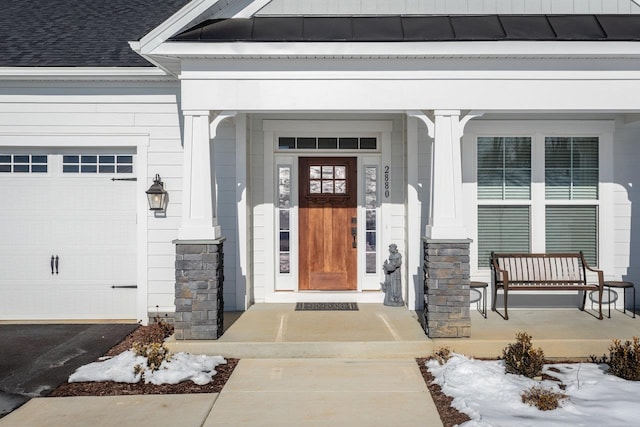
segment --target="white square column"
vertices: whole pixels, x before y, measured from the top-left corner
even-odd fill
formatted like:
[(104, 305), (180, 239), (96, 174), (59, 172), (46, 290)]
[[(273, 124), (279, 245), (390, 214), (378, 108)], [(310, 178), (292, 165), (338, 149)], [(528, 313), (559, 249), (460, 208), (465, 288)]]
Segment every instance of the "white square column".
[(460, 110), (434, 110), (434, 132), (432, 178), (432, 197), (431, 216), (427, 225), (426, 236), (432, 239), (465, 239), (469, 237), (463, 221), (462, 212), (462, 166), (460, 140), (461, 133), (460, 128)]
[(211, 160), (210, 111), (184, 111), (184, 147), (183, 170), (183, 194), (181, 226), (178, 231), (178, 240), (189, 240), (216, 239), (220, 237), (220, 228), (215, 217), (215, 196), (212, 190), (212, 176), (215, 176), (213, 169), (214, 165)]
[(468, 239), (468, 233), (463, 221), (462, 190), (462, 172), (461, 139), (465, 125), (470, 119), (481, 116), (482, 113), (470, 112), (461, 118), (459, 110), (433, 110), (433, 114), (428, 115), (421, 111), (408, 111), (407, 115), (421, 120), (426, 124), (429, 136), (433, 138), (433, 147), (431, 173), (430, 215), (426, 229), (426, 237), (430, 239)]

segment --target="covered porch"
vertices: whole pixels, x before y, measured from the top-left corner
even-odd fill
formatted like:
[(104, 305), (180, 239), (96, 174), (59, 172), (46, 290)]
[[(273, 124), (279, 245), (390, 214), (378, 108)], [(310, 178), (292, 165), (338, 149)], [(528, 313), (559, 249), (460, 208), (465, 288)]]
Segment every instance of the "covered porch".
[(489, 312), (486, 320), (478, 311), (471, 310), (471, 337), (461, 339), (430, 339), (424, 333), (419, 322), (417, 313), (400, 307), (386, 307), (381, 304), (359, 304), (359, 311), (295, 311), (295, 304), (255, 304), (245, 312), (225, 312), (225, 334), (217, 340), (183, 341), (169, 340), (168, 347), (173, 351), (188, 351), (192, 353), (221, 354), (226, 357), (247, 358), (393, 358), (426, 357), (445, 345), (455, 352), (475, 357), (494, 358), (500, 356), (505, 345), (515, 342), (515, 333), (523, 331), (532, 336), (534, 346), (543, 348), (547, 358), (585, 359), (592, 355), (607, 355), (612, 339), (627, 340), (638, 334), (639, 318), (633, 319), (629, 310), (626, 314), (612, 308), (611, 316), (599, 322), (588, 305), (585, 312), (577, 310), (513, 310), (510, 320), (506, 321), (495, 313)]
[[(364, 305), (380, 303), (380, 265), (392, 243), (403, 253), (404, 320), (419, 312), (430, 338), (475, 338), (469, 314), (469, 281), (488, 281), (487, 250), (517, 246), (517, 252), (548, 252), (576, 244), (583, 251), (582, 235), (588, 235), (594, 264), (606, 273), (606, 280), (635, 280), (629, 272), (633, 237), (630, 185), (637, 176), (633, 167), (618, 167), (635, 152), (638, 117), (636, 80), (637, 47), (613, 38), (606, 45), (585, 35), (584, 41), (542, 40), (479, 42), (464, 40), (436, 43), (429, 37), (407, 40), (370, 39), (359, 41), (337, 37), (328, 41), (305, 38), (232, 38), (222, 28), (265, 24), (253, 19), (209, 22), (149, 43), (142, 41), (137, 52), (158, 62), (180, 79), (183, 124), (182, 207), (177, 236), (175, 320), (178, 340), (221, 338), (221, 345), (236, 343), (247, 355), (255, 342), (275, 349), (291, 340), (289, 355), (305, 353), (307, 347), (320, 346), (314, 338), (316, 325), (328, 325), (333, 312), (311, 321), (311, 313), (270, 315), (271, 329), (246, 326), (251, 333), (261, 331), (269, 342), (239, 333), (240, 326), (271, 303), (273, 311), (297, 301), (355, 301)], [(347, 343), (416, 343), (419, 353), (427, 342), (416, 321), (410, 324), (423, 336), (397, 339), (394, 335), (363, 340), (369, 330), (356, 331)], [(316, 228), (308, 212), (323, 202), (322, 236), (335, 232), (344, 238), (333, 245), (319, 244), (320, 238), (305, 240)], [(234, 299), (236, 310), (248, 310), (222, 337), (221, 311)], [(315, 268), (315, 259), (326, 259), (329, 252), (337, 263), (348, 258), (345, 269)], [(567, 213), (577, 212), (588, 220), (585, 233), (573, 232)], [(593, 327), (565, 323), (567, 339)], [(555, 144), (567, 148), (559, 168), (552, 163)], [(351, 210), (334, 223), (338, 200)], [(591, 167), (578, 168), (580, 156), (589, 154)], [(349, 323), (339, 312), (335, 330)], [(279, 23), (302, 25), (302, 21), (284, 17)], [(517, 330), (510, 330), (498, 343), (511, 340)], [(542, 317), (537, 325), (559, 325)], [(378, 330), (398, 331), (404, 328), (381, 326)], [(604, 349), (612, 336), (603, 333)], [(349, 158), (356, 166), (337, 164)], [(291, 339), (298, 326), (301, 339)], [(329, 335), (318, 343), (333, 343)], [(344, 171), (357, 171), (351, 179)], [(300, 18), (309, 25), (317, 21)]]

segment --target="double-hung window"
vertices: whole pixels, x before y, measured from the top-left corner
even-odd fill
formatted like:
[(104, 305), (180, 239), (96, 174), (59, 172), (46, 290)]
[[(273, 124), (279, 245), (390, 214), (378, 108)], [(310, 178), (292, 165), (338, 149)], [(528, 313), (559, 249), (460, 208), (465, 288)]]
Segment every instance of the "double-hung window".
[(477, 143), (478, 215), (478, 268), (488, 268), (491, 251), (502, 252), (528, 252), (530, 247), (531, 156), (531, 137), (479, 137)]
[(546, 252), (572, 252), (583, 251), (589, 265), (598, 265), (598, 208), (597, 203), (599, 196), (599, 141), (597, 137), (545, 137), (545, 221), (546, 227), (545, 234)]
[[(539, 135), (535, 137), (493, 137), (483, 136), (477, 138), (477, 191), (478, 269), (489, 268), (490, 252), (583, 252), (589, 265), (598, 265), (598, 220), (599, 180), (599, 137), (555, 136)], [(538, 176), (538, 180), (532, 180), (532, 176)]]

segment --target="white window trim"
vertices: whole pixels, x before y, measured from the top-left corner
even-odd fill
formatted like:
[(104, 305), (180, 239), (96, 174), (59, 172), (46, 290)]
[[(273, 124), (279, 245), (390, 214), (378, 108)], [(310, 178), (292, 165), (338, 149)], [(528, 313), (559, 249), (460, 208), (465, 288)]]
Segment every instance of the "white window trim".
[[(471, 245), (471, 279), (486, 281), (490, 280), (490, 270), (478, 270), (477, 225), (477, 205), (531, 205), (531, 252), (544, 252), (545, 210), (546, 205), (596, 205), (599, 211), (598, 222), (599, 235), (598, 240), (598, 268), (611, 273), (614, 267), (613, 249), (614, 245), (613, 184), (613, 136), (616, 123), (612, 120), (512, 120), (479, 120), (468, 123), (463, 139), (463, 197), (467, 208), (464, 221), (474, 241)], [(477, 188), (477, 150), (476, 141), (479, 136), (528, 136), (532, 137), (531, 176), (531, 200), (506, 200), (502, 201), (476, 200)], [(546, 136), (595, 136), (599, 138), (599, 200), (545, 200), (544, 142)]]

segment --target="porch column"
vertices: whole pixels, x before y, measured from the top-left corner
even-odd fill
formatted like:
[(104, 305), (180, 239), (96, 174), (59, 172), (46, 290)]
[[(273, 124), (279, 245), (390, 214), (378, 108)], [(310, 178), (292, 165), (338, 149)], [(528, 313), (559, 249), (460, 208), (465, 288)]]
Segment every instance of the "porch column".
[(418, 118), (426, 124), (429, 135), (433, 140), (431, 175), (430, 213), (426, 229), (423, 249), (424, 289), (424, 309), (423, 326), (429, 337), (468, 337), (470, 333), (469, 294), (469, 241), (463, 219), (462, 194), (462, 164), (460, 140), (466, 122), (479, 114), (471, 113), (460, 119), (460, 110), (435, 110), (429, 115), (422, 112), (408, 112), (409, 116)]
[(216, 206), (215, 165), (212, 158), (211, 142), (215, 137), (218, 125), (223, 120), (236, 114), (230, 113), (212, 114), (208, 111), (184, 111), (184, 124), (183, 195), (181, 224), (178, 230), (178, 239), (173, 242), (176, 246), (175, 275), (175, 313), (174, 322), (176, 339), (217, 339), (223, 334), (223, 284), (224, 280), (223, 267), (223, 241), (216, 217)]

